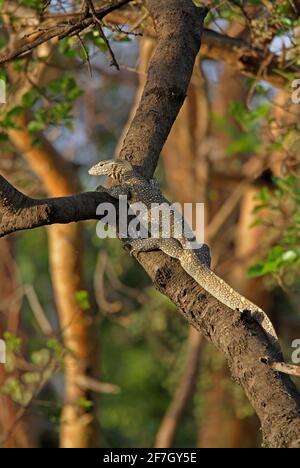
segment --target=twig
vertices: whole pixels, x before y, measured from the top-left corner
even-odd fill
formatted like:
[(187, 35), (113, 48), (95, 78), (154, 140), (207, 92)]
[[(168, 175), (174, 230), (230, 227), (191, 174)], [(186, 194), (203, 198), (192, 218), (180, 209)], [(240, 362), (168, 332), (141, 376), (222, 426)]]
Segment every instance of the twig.
[(261, 362), (267, 365), (272, 369), (281, 373), (282, 373), (298, 377), (300, 377), (300, 366), (289, 364), (282, 362), (273, 362), (267, 359), (263, 358), (262, 357)]
[(103, 40), (107, 48), (112, 60), (111, 65), (116, 67), (117, 70), (120, 71), (120, 68), (113, 51), (108, 40), (105, 35), (102, 28), (102, 24), (100, 20), (97, 16), (97, 12), (96, 11), (92, 0), (86, 0), (87, 4), (88, 5), (93, 18), (93, 21), (97, 28), (99, 32), (99, 33)]
[(86, 390), (90, 390), (97, 393), (106, 394), (116, 394), (120, 393), (120, 387), (116, 385), (110, 383), (106, 383), (98, 381), (97, 380), (90, 377), (88, 377), (84, 375), (80, 375), (76, 377), (76, 382), (81, 389)]
[(210, 223), (207, 229), (206, 234), (207, 239), (211, 240), (215, 237), (225, 222), (233, 211), (237, 206), (239, 202), (245, 191), (249, 185), (249, 181), (247, 180), (241, 182), (222, 206)]
[(89, 55), (88, 51), (79, 33), (76, 33), (77, 37), (82, 47), (86, 60), (87, 63), (90, 76), (92, 79), (92, 70)]
[[(22, 43), (19, 47), (14, 48), (14, 50), (5, 52), (0, 55), (0, 64), (8, 62), (34, 49), (38, 46), (54, 38), (58, 38), (60, 40), (66, 37), (84, 30), (93, 24), (95, 20), (93, 17), (84, 18), (80, 17), (75, 17), (66, 24), (62, 32), (62, 25), (58, 25), (50, 30), (43, 32), (38, 32), (36, 38), (29, 42)], [(130, 2), (132, 0), (120, 0), (120, 1), (96, 11), (96, 16), (97, 20), (106, 16), (106, 15)]]
[(112, 314), (119, 313), (122, 309), (122, 302), (109, 302), (106, 298), (104, 284), (104, 278), (107, 262), (107, 257), (102, 255), (101, 256), (101, 252), (98, 257), (94, 277), (94, 283), (95, 295), (97, 303), (100, 309), (107, 313)]
[(114, 289), (126, 295), (130, 298), (138, 302), (142, 305), (144, 305), (147, 300), (147, 295), (142, 292), (123, 283), (120, 280), (116, 274), (110, 262), (107, 262), (107, 269), (106, 273), (111, 284)]
[(27, 298), (36, 320), (41, 330), (45, 336), (53, 336), (54, 332), (52, 327), (39, 301), (36, 293), (32, 285), (24, 285), (24, 292)]
[(46, 10), (50, 5), (52, 0), (47, 0), (45, 4), (42, 8), (41, 11), (41, 15), (43, 15)]

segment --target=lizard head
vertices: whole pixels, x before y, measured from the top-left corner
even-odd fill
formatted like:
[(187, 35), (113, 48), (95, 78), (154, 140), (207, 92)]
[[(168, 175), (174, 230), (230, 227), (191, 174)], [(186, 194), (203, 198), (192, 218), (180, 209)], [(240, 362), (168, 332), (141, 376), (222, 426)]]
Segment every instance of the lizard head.
[(101, 175), (107, 176), (120, 183), (121, 183), (127, 173), (133, 171), (133, 167), (132, 167), (131, 163), (125, 160), (109, 160), (100, 162), (94, 166), (89, 170), (89, 175), (99, 176), (103, 176)]

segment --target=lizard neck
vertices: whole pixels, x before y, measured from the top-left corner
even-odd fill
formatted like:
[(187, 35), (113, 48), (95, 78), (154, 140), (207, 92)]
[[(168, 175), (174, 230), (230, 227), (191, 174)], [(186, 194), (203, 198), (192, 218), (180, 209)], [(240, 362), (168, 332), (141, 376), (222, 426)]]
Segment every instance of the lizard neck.
[(132, 171), (125, 172), (122, 179), (127, 185), (131, 185), (139, 183), (143, 181), (144, 181), (143, 177), (138, 174), (137, 172), (132, 170)]

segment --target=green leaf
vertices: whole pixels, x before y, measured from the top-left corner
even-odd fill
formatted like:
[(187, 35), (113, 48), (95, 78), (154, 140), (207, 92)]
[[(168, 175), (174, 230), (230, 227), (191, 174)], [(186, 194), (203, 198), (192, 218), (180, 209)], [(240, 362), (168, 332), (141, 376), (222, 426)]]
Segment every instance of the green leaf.
[(11, 333), (7, 331), (4, 334), (4, 339), (6, 343), (7, 349), (7, 351), (14, 352), (16, 352), (20, 350), (22, 343), (22, 339)]
[(252, 266), (248, 269), (248, 275), (250, 278), (255, 277), (263, 276), (265, 274), (264, 271), (264, 264), (262, 263), (258, 263)]
[(32, 120), (34, 121), (29, 122), (28, 126), (28, 130), (32, 133), (38, 132), (44, 130), (46, 126), (44, 122), (40, 121)]
[(76, 58), (78, 52), (77, 51), (74, 47), (74, 39), (72, 38), (67, 38), (69, 37), (62, 39), (59, 43), (59, 52), (65, 56), (66, 57), (72, 59)]
[(263, 202), (265, 202), (269, 201), (270, 196), (268, 187), (262, 187), (257, 197), (257, 199)]
[(5, 142), (9, 141), (9, 137), (8, 137), (7, 133), (0, 132), (0, 142)]
[(282, 254), (282, 260), (283, 262), (292, 263), (296, 260), (298, 259), (298, 254), (294, 250), (290, 250), (285, 252)]
[(33, 352), (31, 355), (31, 359), (32, 363), (40, 367), (45, 367), (49, 362), (51, 357), (48, 349), (41, 349), (41, 350)]
[(79, 291), (78, 290), (75, 294), (75, 298), (77, 302), (82, 310), (86, 310), (90, 309), (91, 305), (90, 307), (89, 295), (87, 291), (83, 290)]
[(281, 258), (282, 260), (282, 256), (284, 253), (284, 248), (280, 246), (277, 246), (273, 247), (268, 256), (268, 261), (270, 262), (279, 261)]
[(93, 401), (87, 399), (83, 397), (81, 397), (81, 398), (77, 400), (77, 404), (87, 410), (91, 409), (94, 405)]
[(27, 372), (23, 374), (22, 379), (24, 383), (28, 385), (37, 384), (40, 382), (41, 378), (41, 374), (38, 372)]
[(29, 91), (22, 96), (22, 105), (28, 109), (32, 107), (37, 101), (39, 98), (39, 94), (37, 90), (34, 89)]

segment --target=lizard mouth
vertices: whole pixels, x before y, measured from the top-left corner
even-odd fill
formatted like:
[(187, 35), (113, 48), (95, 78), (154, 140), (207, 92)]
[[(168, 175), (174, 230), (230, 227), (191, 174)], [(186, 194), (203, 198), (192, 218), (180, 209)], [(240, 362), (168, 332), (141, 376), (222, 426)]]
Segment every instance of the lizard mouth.
[(95, 175), (99, 176), (100, 175), (107, 176), (120, 183), (124, 180), (126, 174), (132, 170), (132, 167), (129, 162), (125, 161), (119, 161), (113, 160), (115, 161), (104, 161), (99, 163), (95, 166), (90, 169), (89, 172), (90, 175)]

